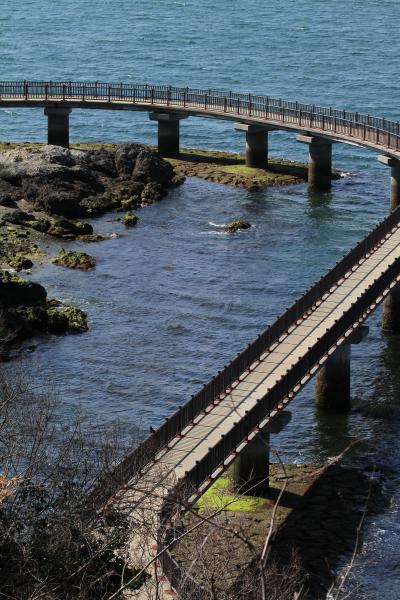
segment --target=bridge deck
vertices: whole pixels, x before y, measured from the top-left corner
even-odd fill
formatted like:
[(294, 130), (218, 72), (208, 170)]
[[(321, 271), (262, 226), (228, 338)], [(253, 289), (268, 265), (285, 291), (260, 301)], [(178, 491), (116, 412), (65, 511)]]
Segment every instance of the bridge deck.
[[(143, 476), (140, 481), (140, 490), (130, 491), (123, 500), (139, 507), (144, 499), (151, 499), (152, 510), (154, 515), (154, 505), (159, 506), (177, 481), (181, 480), (220, 440), (251, 408), (275, 386), (286, 372), (291, 370), (300, 359), (339, 318), (348, 311), (354, 302), (368, 290), (375, 280), (382, 276), (392, 264), (400, 260), (400, 228), (397, 224), (372, 251), (368, 253), (318, 301), (312, 310), (301, 318), (244, 372), (226, 394), (202, 412), (159, 452), (143, 471)], [(143, 516), (143, 510), (140, 519), (136, 513), (135, 525), (135, 537), (132, 543), (133, 555), (137, 557), (137, 547), (143, 548), (144, 544), (138, 533), (138, 525)], [(151, 548), (148, 525), (149, 515), (146, 516), (143, 530), (148, 544), (146, 552), (141, 551), (141, 557), (147, 560), (155, 552)], [(140, 590), (131, 597), (144, 598), (143, 594), (151, 592), (152, 582), (149, 588)], [(236, 448), (239, 453), (246, 445)], [(158, 591), (159, 597), (163, 597), (162, 589)]]
[(321, 299), (320, 303), (310, 315), (289, 330), (286, 336), (281, 338), (270, 350), (261, 356), (261, 362), (254, 363), (249, 372), (244, 373), (230, 393), (216, 405), (194, 419), (193, 424), (181, 432), (184, 437), (177, 437), (169, 443), (168, 449), (164, 449), (157, 454), (156, 460), (172, 471), (177, 479), (183, 477), (186, 471), (190, 471), (195, 461), (201, 459), (220, 438), (257, 403), (258, 399), (264, 396), (280, 379), (304, 354), (350, 307), (355, 300), (396, 260), (400, 259), (400, 230), (398, 226), (382, 245), (359, 265), (354, 271), (350, 271), (332, 292)]

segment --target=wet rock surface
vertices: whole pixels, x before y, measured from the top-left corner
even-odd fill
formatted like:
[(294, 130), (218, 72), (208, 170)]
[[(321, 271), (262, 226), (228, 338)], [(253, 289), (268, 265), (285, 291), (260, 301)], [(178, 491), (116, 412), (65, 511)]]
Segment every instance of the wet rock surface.
[[(170, 164), (162, 159), (152, 150), (137, 144), (129, 144), (110, 149), (102, 148), (89, 150), (67, 149), (56, 146), (30, 147), (17, 147), (0, 152), (0, 205), (8, 207), (14, 206), (22, 199), (27, 200), (34, 209), (69, 219), (74, 219), (101, 214), (120, 205), (121, 200), (133, 195), (137, 206), (158, 200), (165, 194), (168, 187), (176, 182), (174, 170)], [(121, 182), (127, 182), (126, 189), (121, 189)], [(142, 184), (138, 186), (128, 187), (132, 183)]]

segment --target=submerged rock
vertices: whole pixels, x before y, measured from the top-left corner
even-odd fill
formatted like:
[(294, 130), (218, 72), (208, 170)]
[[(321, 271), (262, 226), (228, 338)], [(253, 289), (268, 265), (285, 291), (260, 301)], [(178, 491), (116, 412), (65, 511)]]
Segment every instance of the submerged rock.
[(123, 222), (126, 227), (129, 227), (134, 226), (137, 224), (138, 220), (138, 216), (135, 214), (131, 212), (126, 212), (123, 218)]
[(62, 248), (52, 262), (57, 265), (75, 269), (88, 270), (94, 268), (96, 264), (96, 259), (88, 254), (84, 252), (78, 251), (67, 251), (63, 248)]
[(233, 233), (239, 230), (251, 228), (251, 224), (246, 221), (240, 219), (236, 219), (225, 226), (225, 231), (229, 233)]

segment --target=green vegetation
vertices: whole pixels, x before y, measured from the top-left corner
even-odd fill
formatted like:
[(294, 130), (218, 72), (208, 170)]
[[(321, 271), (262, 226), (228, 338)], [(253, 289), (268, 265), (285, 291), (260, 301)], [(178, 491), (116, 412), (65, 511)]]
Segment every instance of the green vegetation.
[(198, 501), (196, 506), (200, 511), (215, 510), (222, 509), (227, 511), (240, 512), (245, 512), (247, 513), (260, 511), (266, 504), (265, 498), (253, 496), (243, 496), (239, 497), (230, 492), (231, 483), (228, 477), (222, 476), (208, 489)]

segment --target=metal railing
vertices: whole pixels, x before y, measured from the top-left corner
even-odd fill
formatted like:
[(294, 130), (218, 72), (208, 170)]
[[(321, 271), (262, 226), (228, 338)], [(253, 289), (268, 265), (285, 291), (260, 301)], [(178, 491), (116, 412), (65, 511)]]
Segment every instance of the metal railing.
[[(128, 453), (115, 469), (108, 483), (100, 485), (94, 497), (96, 506), (100, 507), (111, 495), (136, 474), (140, 472), (154, 457), (163, 448), (185, 428), (201, 412), (223, 393), (273, 344), (308, 311), (343, 277), (381, 240), (400, 222), (400, 208), (398, 208), (372, 230), (317, 282), (312, 286), (270, 326), (242, 351), (196, 394), (184, 405), (177, 409), (173, 415), (167, 418), (163, 424), (132, 451)], [(290, 371), (293, 375), (289, 380), (293, 382), (298, 380), (298, 364)], [(265, 411), (264, 416), (269, 412), (271, 395), (266, 403), (262, 404), (261, 413)], [(354, 307), (348, 311), (349, 321), (353, 319)], [(243, 420), (242, 432), (247, 428), (247, 421)], [(274, 392), (274, 398), (279, 397), (282, 391)], [(338, 330), (336, 324), (332, 331)]]
[[(311, 369), (320, 361), (354, 323), (363, 321), (368, 313), (367, 312), (381, 294), (400, 274), (400, 261), (396, 259), (350, 308), (298, 361), (263, 398), (259, 399), (256, 405), (234, 424), (227, 434), (222, 434), (220, 439), (200, 461), (196, 461), (194, 466), (171, 492), (166, 499), (160, 514), (160, 524), (158, 542), (158, 552), (162, 552), (160, 559), (164, 572), (183, 600), (197, 600), (212, 598), (210, 594), (198, 583), (190, 577), (176, 560), (165, 542), (164, 524), (171, 516), (177, 503), (187, 502), (193, 489), (198, 490), (199, 486), (206, 481), (215, 470), (222, 466), (224, 462), (243, 442), (246, 438), (297, 385), (309, 374)], [(347, 255), (316, 285), (305, 295), (310, 295), (320, 284), (326, 292), (329, 288), (329, 284), (335, 271), (342, 276), (380, 241), (400, 221), (400, 208), (379, 225)], [(290, 312), (299, 304), (295, 303)]]
[(159, 85), (92, 82), (78, 82), (66, 81), (60, 82), (2, 81), (0, 85), (0, 103), (12, 100), (56, 102), (75, 101), (81, 103), (99, 102), (114, 103), (122, 102), (135, 104), (158, 105), (167, 107), (196, 108), (212, 113), (225, 113), (244, 118), (252, 118), (284, 125), (296, 125), (302, 130), (316, 130), (337, 137), (349, 137), (361, 143), (367, 142), (380, 148), (397, 151), (400, 147), (400, 122), (357, 112), (290, 101), (267, 96), (210, 89), (198, 89)]

